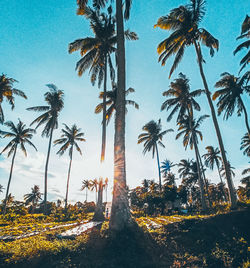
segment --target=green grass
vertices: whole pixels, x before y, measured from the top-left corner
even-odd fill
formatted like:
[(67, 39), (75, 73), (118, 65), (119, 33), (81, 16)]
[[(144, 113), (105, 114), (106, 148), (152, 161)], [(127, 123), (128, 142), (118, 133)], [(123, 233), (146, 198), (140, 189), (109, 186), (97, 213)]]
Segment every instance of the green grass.
[(38, 236), (18, 240), (11, 242), (0, 242), (0, 267), (7, 267), (121, 267), (216, 267), (249, 267), (249, 242), (250, 238), (249, 225), (250, 214), (248, 209), (243, 211), (236, 211), (225, 214), (209, 216), (200, 215), (192, 216), (182, 216), (178, 215), (154, 217), (143, 217), (135, 219), (138, 224), (134, 228), (115, 235), (108, 232), (108, 222), (104, 222), (101, 228), (96, 228), (90, 233), (84, 234), (76, 238), (76, 240), (59, 240), (54, 237), (57, 231), (49, 231)]

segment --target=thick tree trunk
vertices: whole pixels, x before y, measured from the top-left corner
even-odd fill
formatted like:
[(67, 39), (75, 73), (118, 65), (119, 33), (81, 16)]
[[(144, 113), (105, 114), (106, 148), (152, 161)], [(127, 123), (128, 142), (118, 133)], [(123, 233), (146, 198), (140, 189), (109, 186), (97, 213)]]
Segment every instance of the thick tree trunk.
[(125, 87), (125, 54), (124, 31), (124, 25), (122, 9), (122, 0), (116, 0), (116, 12), (117, 34), (117, 54), (118, 76), (117, 101), (116, 106), (115, 127), (114, 150), (114, 182), (113, 193), (112, 208), (110, 222), (110, 229), (114, 231), (120, 231), (129, 226), (132, 222), (129, 206), (128, 199), (128, 194), (126, 186), (126, 176), (125, 153)]
[(100, 184), (99, 182), (98, 196), (97, 205), (95, 211), (95, 213), (93, 217), (93, 221), (104, 221), (105, 219), (105, 218), (103, 214), (103, 210), (102, 206), (103, 202), (103, 184)]
[(11, 167), (10, 172), (8, 183), (6, 191), (6, 194), (3, 207), (3, 215), (5, 215), (6, 211), (7, 202), (9, 191), (9, 189), (11, 181), (13, 169), (15, 157), (16, 155), (17, 146), (16, 144), (14, 151), (12, 159)]
[(49, 159), (50, 155), (51, 147), (52, 140), (54, 127), (52, 127), (51, 130), (49, 141), (49, 143), (47, 155), (45, 169), (45, 178), (44, 195), (44, 214), (47, 214), (47, 185), (48, 171), (48, 167)]
[(158, 147), (156, 143), (156, 149), (157, 159), (158, 171), (159, 179), (159, 183), (160, 193), (162, 189), (161, 177), (160, 164), (159, 158)]
[(241, 103), (243, 108), (245, 120), (246, 127), (248, 132), (249, 138), (250, 136), (250, 129), (248, 121), (248, 116), (247, 111), (243, 102), (241, 98), (240, 99)]
[(70, 176), (72, 161), (73, 149), (72, 147), (72, 151), (70, 156), (70, 160), (68, 172), (67, 183), (66, 190), (65, 205), (65, 211), (67, 208), (68, 197), (69, 183)]
[(237, 204), (237, 199), (233, 183), (231, 177), (225, 152), (225, 150), (221, 134), (216, 115), (214, 107), (211, 98), (211, 94), (208, 88), (207, 82), (204, 73), (202, 63), (202, 56), (199, 44), (198, 45), (195, 41), (194, 43), (197, 55), (200, 72), (203, 82), (208, 102), (208, 103), (210, 107), (212, 118), (216, 132), (220, 149), (222, 158), (222, 162), (225, 170), (226, 178), (228, 184), (230, 200), (232, 209), (233, 208), (235, 208)]
[(204, 190), (204, 186), (201, 174), (200, 165), (200, 163), (198, 155), (198, 147), (196, 141), (194, 140), (193, 142), (195, 150), (196, 160), (197, 164), (198, 176), (199, 185), (201, 194), (201, 197), (202, 211), (205, 212), (207, 211), (207, 209), (205, 197)]
[(106, 102), (107, 84), (107, 55), (105, 58), (105, 63), (104, 69), (105, 67), (104, 74), (104, 83), (103, 106), (103, 112), (102, 129), (102, 141), (101, 158), (101, 162), (103, 162), (105, 158), (106, 144)]

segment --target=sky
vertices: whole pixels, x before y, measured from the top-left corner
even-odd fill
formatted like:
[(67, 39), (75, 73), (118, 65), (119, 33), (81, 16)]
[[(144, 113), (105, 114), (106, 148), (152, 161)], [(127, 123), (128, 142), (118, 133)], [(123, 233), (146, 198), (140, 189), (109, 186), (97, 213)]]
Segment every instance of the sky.
[[(25, 110), (32, 106), (44, 105), (44, 94), (48, 89), (45, 84), (53, 83), (65, 93), (65, 106), (59, 117), (59, 127), (54, 134), (55, 139), (59, 137), (63, 122), (70, 126), (75, 123), (85, 133), (86, 143), (79, 144), (83, 152), (83, 157), (74, 151), (69, 193), (69, 202), (85, 201), (85, 192), (80, 191), (82, 180), (103, 177), (109, 177), (108, 199), (110, 202), (113, 182), (113, 149), (114, 123), (112, 119), (107, 130), (107, 152), (105, 164), (100, 165), (101, 137), (101, 115), (94, 114), (95, 105), (99, 102), (98, 96), (100, 89), (96, 86), (92, 86), (87, 72), (79, 78), (74, 66), (80, 58), (79, 52), (68, 54), (68, 44), (77, 39), (93, 35), (89, 27), (89, 22), (82, 17), (76, 15), (76, 0), (48, 0), (44, 1), (22, 0), (0, 0), (1, 7), (0, 48), (0, 72), (17, 80), (15, 87), (24, 91), (28, 97), (27, 101), (16, 97), (16, 107), (13, 112), (7, 103), (2, 103), (6, 120), (11, 120), (16, 123), (19, 118), (28, 125), (40, 114)], [(142, 131), (142, 127), (151, 120), (161, 119), (163, 130), (173, 128), (176, 132), (167, 134), (163, 140), (166, 148), (160, 148), (160, 161), (168, 159), (177, 164), (181, 159), (195, 159), (194, 151), (184, 150), (181, 140), (175, 140), (177, 129), (175, 122), (176, 117), (170, 122), (166, 121), (167, 111), (160, 112), (160, 108), (165, 99), (161, 94), (168, 89), (170, 83), (182, 71), (190, 80), (191, 90), (203, 88), (193, 46), (187, 49), (181, 63), (169, 81), (168, 76), (173, 59), (170, 59), (164, 68), (159, 64), (156, 50), (157, 44), (168, 36), (169, 32), (153, 27), (159, 17), (168, 14), (172, 8), (188, 3), (186, 0), (156, 0), (146, 1), (134, 0), (130, 18), (125, 27), (138, 34), (140, 40), (126, 43), (127, 88), (132, 87), (137, 91), (128, 96), (140, 105), (139, 111), (130, 106), (126, 119), (126, 154), (127, 182), (130, 188), (138, 186), (143, 179), (158, 179), (158, 175), (156, 158), (152, 159), (152, 153), (142, 155), (143, 145), (137, 145), (138, 136)], [(220, 48), (213, 58), (209, 57), (208, 49), (202, 48), (206, 63), (204, 67), (210, 90), (214, 92), (214, 84), (220, 79), (220, 74), (226, 71), (238, 75), (239, 63), (243, 53), (233, 56), (233, 51), (239, 43), (235, 38), (240, 35), (241, 24), (249, 10), (249, 1), (245, 0), (207, 0), (206, 13), (201, 25), (220, 41)], [(40, 186), (42, 193), (44, 182), (44, 169), (48, 143), (48, 139), (41, 137), (41, 129), (38, 130), (32, 141), (38, 147), (38, 152), (27, 146), (28, 155), (26, 159), (20, 150), (17, 154), (10, 189), (16, 199), (22, 200), (24, 194), (28, 193), (35, 184)], [(235, 171), (234, 185), (239, 185), (242, 170), (249, 165), (249, 160), (240, 150), (241, 137), (246, 133), (244, 118), (235, 115), (224, 122), (222, 116), (218, 118), (228, 158)], [(59, 148), (53, 147), (49, 163), (48, 200), (64, 199), (69, 158), (67, 153), (60, 158), (56, 153)], [(209, 145), (218, 146), (211, 117), (204, 122), (201, 128), (204, 138), (199, 144), (201, 155), (206, 152), (205, 147)], [(9, 174), (11, 159), (4, 153), (0, 158), (0, 183), (6, 189)], [(210, 114), (205, 95), (198, 98), (202, 111), (194, 115)], [(220, 181), (216, 171), (208, 171), (207, 175), (212, 183)], [(249, 112), (250, 106), (249, 97), (244, 96), (243, 100)], [(0, 150), (6, 145), (7, 140), (0, 139)], [(94, 200), (95, 194), (90, 192), (88, 200)], [(172, 171), (177, 175), (176, 166)], [(4, 198), (5, 190), (0, 197)]]

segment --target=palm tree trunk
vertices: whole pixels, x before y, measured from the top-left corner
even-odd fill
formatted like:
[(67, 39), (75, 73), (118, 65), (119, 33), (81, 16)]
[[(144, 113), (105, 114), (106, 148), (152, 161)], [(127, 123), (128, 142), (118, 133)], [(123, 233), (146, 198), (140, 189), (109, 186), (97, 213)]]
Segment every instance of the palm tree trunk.
[(66, 191), (65, 206), (65, 212), (67, 209), (68, 196), (69, 182), (71, 169), (72, 161), (73, 150), (73, 146), (72, 145), (72, 150), (70, 156), (70, 160), (68, 172), (67, 184)]
[(117, 36), (117, 54), (118, 76), (117, 99), (116, 106), (115, 127), (114, 150), (114, 178), (113, 197), (111, 214), (110, 223), (110, 229), (114, 231), (120, 231), (129, 226), (132, 222), (129, 206), (128, 199), (128, 195), (126, 185), (126, 175), (125, 152), (125, 90), (126, 86), (125, 81), (125, 53), (124, 30), (124, 26), (122, 6), (122, 0), (116, 0), (116, 14)]
[(13, 154), (11, 166), (9, 178), (7, 187), (6, 192), (6, 194), (4, 202), (3, 211), (3, 215), (5, 215), (6, 211), (7, 202), (9, 191), (10, 184), (12, 176), (13, 169), (15, 157), (16, 155), (17, 145), (15, 145), (14, 153)]
[(240, 97), (240, 101), (242, 105), (244, 113), (246, 126), (248, 132), (249, 138), (250, 136), (250, 129), (248, 121), (248, 116), (247, 111), (243, 102), (241, 98)]
[(104, 80), (103, 103), (103, 112), (102, 129), (102, 141), (101, 158), (101, 162), (103, 162), (105, 158), (106, 140), (106, 101), (107, 83), (107, 56), (105, 57), (104, 70)]
[(216, 164), (218, 172), (222, 186), (224, 198), (225, 198), (225, 201), (227, 201), (227, 196), (223, 185), (225, 184), (223, 183), (219, 168), (218, 162), (216, 162)]
[(88, 188), (86, 186), (86, 204), (87, 202), (87, 194)]
[(99, 183), (98, 192), (98, 196), (97, 205), (95, 211), (95, 213), (93, 217), (93, 221), (104, 221), (105, 219), (104, 215), (103, 214), (102, 204), (103, 202), (103, 185)]
[(198, 147), (196, 142), (194, 139), (193, 143), (194, 145), (196, 158), (197, 166), (198, 173), (199, 185), (201, 193), (201, 198), (202, 210), (203, 212), (207, 211), (206, 201), (205, 200), (204, 187), (202, 178), (201, 173), (200, 167), (200, 163), (198, 155)]
[(205, 91), (207, 97), (208, 103), (210, 107), (212, 118), (216, 132), (220, 149), (222, 158), (223, 165), (225, 170), (226, 177), (228, 185), (231, 205), (232, 208), (235, 208), (237, 204), (237, 199), (232, 179), (230, 173), (226, 156), (223, 142), (221, 134), (216, 115), (214, 107), (211, 98), (211, 94), (208, 88), (207, 82), (204, 74), (202, 62), (202, 56), (200, 46), (195, 41), (194, 43), (198, 59), (198, 63), (205, 90)]
[(44, 214), (47, 214), (47, 186), (48, 170), (48, 166), (50, 154), (51, 148), (52, 139), (54, 127), (53, 128), (52, 126), (49, 140), (49, 144), (48, 149), (46, 162), (45, 169), (45, 178), (44, 195)]
[(161, 179), (160, 164), (159, 158), (158, 147), (156, 143), (156, 149), (157, 159), (158, 171), (159, 179), (159, 183), (160, 193), (162, 189)]

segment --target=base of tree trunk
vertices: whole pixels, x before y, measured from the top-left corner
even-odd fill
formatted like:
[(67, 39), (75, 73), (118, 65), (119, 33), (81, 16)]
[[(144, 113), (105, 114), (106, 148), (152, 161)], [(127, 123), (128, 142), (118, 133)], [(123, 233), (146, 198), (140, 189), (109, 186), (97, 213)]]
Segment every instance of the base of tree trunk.
[(99, 209), (97, 210), (96, 210), (94, 215), (92, 219), (92, 221), (104, 221), (105, 219), (103, 212)]

